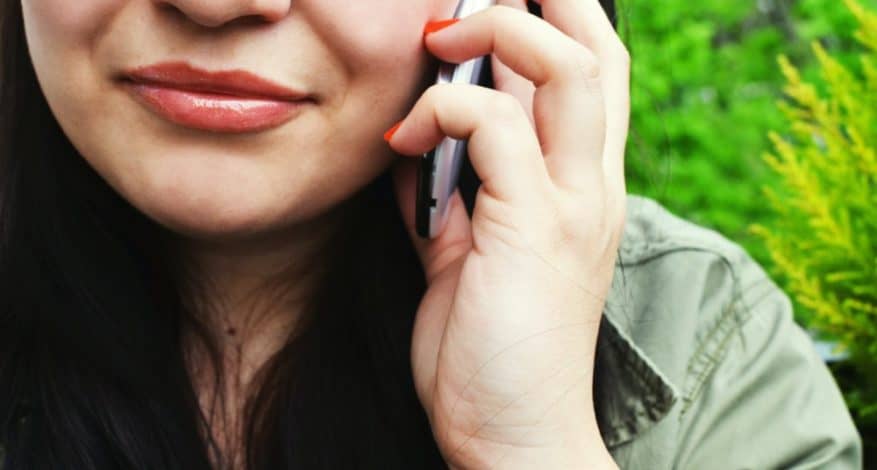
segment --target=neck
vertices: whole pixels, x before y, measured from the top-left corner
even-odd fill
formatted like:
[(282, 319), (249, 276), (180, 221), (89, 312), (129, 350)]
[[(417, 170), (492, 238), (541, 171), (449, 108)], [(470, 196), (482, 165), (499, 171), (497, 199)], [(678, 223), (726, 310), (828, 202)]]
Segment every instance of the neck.
[(334, 211), (323, 216), (281, 231), (231, 239), (196, 240), (189, 238), (179, 240), (184, 296), (194, 318), (224, 358), (234, 360), (222, 366), (239, 365), (245, 370), (257, 367), (282, 347), (293, 332), (305, 308), (306, 303), (321, 280), (325, 270), (328, 244), (341, 223), (341, 211)]
[(341, 210), (279, 232), (244, 238), (216, 240), (177, 239), (174, 246), (178, 248), (181, 286), (187, 309), (193, 314), (194, 323), (183, 325), (183, 346), (187, 366), (203, 412), (215, 440), (225, 452), (235, 455), (235, 445), (240, 445), (243, 410), (249, 396), (258, 389), (258, 375), (263, 366), (285, 346), (307, 307), (308, 300), (325, 274), (327, 250), (341, 224)]

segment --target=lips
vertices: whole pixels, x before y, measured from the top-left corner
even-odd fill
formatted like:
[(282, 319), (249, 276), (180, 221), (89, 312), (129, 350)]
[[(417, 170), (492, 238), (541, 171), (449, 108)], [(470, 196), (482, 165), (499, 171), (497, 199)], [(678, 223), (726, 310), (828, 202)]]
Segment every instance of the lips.
[(309, 95), (275, 83), (244, 70), (208, 71), (194, 67), (184, 62), (167, 62), (128, 70), (120, 77), (123, 84), (141, 104), (168, 121), (189, 128), (226, 133), (240, 133), (260, 131), (280, 126), (294, 118), (308, 105), (315, 102)]

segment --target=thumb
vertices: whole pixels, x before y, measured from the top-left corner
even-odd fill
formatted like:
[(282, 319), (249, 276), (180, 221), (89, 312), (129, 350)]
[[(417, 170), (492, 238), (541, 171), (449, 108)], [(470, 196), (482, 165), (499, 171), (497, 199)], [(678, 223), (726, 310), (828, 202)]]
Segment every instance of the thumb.
[(415, 226), (417, 168), (420, 162), (412, 157), (402, 157), (393, 165), (392, 172), (396, 197), (404, 224), (422, 264), (428, 285), (441, 273), (461, 257), (466, 255), (470, 250), (472, 245), (471, 224), (459, 189), (455, 190), (449, 202), (449, 213), (447, 222), (442, 232), (433, 239), (423, 238), (417, 234)]

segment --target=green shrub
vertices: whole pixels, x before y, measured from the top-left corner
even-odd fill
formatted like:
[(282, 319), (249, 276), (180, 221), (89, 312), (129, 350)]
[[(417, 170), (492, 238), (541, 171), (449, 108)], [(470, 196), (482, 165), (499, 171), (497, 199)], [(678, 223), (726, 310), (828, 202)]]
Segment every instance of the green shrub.
[(774, 60), (782, 52), (801, 65), (805, 78), (813, 75), (816, 69), (810, 65), (808, 42), (818, 39), (844, 59), (851, 48), (854, 19), (838, 0), (623, 0), (620, 12), (622, 34), (633, 56), (631, 137), (627, 155), (627, 179), (630, 192), (651, 196), (685, 219), (716, 229), (743, 245), (761, 264), (772, 263), (762, 242), (747, 232), (746, 225), (769, 216), (758, 189), (776, 179), (759, 157), (770, 145), (765, 130), (783, 127), (783, 115), (774, 103), (780, 98), (783, 77)]
[(793, 299), (798, 313), (812, 327), (837, 340), (849, 354), (851, 363), (857, 368), (857, 376), (846, 392), (848, 402), (860, 423), (873, 423), (877, 417), (877, 209), (877, 56), (877, 14), (867, 10), (854, 0), (844, 0), (858, 22), (855, 37), (862, 45), (853, 64), (846, 64), (834, 57), (817, 41), (811, 46), (818, 65), (818, 78), (806, 79), (785, 55), (780, 57), (780, 68), (786, 80), (784, 91), (788, 98), (779, 105), (789, 129), (783, 133), (771, 132), (772, 151), (763, 157), (778, 178), (763, 190), (771, 216), (764, 223), (754, 224), (750, 231), (764, 241), (773, 264), (772, 271)]

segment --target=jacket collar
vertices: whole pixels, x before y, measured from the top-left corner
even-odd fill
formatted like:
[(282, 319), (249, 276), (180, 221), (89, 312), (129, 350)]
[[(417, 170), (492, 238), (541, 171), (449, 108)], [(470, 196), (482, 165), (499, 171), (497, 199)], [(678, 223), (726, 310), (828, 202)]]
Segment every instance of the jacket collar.
[(617, 264), (600, 325), (594, 376), (595, 409), (600, 430), (606, 446), (610, 448), (626, 443), (653, 426), (666, 415), (679, 398), (679, 392), (644, 352), (632, 341), (630, 333), (630, 320), (623, 310), (626, 298), (624, 276)]

